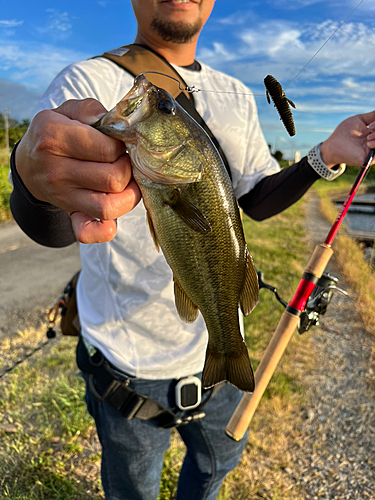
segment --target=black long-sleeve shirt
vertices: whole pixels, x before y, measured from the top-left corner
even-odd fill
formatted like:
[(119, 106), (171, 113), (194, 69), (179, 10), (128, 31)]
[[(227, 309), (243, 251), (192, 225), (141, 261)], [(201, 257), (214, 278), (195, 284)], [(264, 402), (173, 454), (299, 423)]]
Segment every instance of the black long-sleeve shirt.
[[(12, 153), (10, 163), (14, 188), (10, 198), (10, 207), (14, 218), (22, 230), (31, 238), (38, 243), (50, 247), (61, 247), (68, 246), (77, 240), (72, 228), (70, 217), (62, 210), (48, 203), (37, 200), (28, 190), (22, 181), (17, 171), (15, 161), (15, 148)], [(245, 213), (252, 218), (259, 221), (269, 218), (283, 211), (300, 199), (320, 176), (314, 171), (305, 157), (301, 161), (275, 174), (265, 177), (257, 183), (251, 191), (239, 198), (238, 203)]]

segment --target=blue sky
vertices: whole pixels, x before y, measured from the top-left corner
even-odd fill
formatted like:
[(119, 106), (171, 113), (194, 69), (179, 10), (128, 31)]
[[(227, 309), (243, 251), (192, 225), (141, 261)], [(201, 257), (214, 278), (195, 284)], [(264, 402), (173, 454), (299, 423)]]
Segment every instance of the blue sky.
[[(213, 67), (237, 77), (249, 86), (254, 94), (262, 94), (256, 98), (263, 131), (273, 149), (281, 149), (286, 156), (291, 156), (297, 148), (304, 155), (311, 146), (325, 139), (340, 121), (349, 116), (375, 109), (375, 0), (365, 0), (344, 25), (286, 91), (287, 96), (295, 102), (297, 109), (293, 112), (297, 134), (291, 139), (283, 127), (273, 106), (269, 106), (264, 96), (263, 78), (270, 73), (286, 87), (313, 55), (358, 4), (360, 0), (217, 0), (213, 13), (199, 40), (197, 58)], [(14, 2), (0, 0), (0, 111), (7, 107), (16, 118), (31, 117), (39, 97), (56, 74), (67, 65), (133, 41), (136, 28), (130, 0), (79, 0), (40, 0), (36, 2), (21, 0)]]

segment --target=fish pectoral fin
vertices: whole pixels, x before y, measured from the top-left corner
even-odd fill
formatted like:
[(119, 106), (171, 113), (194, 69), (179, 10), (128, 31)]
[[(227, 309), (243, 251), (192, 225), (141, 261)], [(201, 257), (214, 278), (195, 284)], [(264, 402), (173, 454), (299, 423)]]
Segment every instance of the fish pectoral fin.
[(246, 317), (254, 309), (258, 302), (259, 296), (259, 287), (257, 274), (255, 268), (253, 264), (252, 258), (247, 248), (246, 249), (246, 264), (244, 281), (240, 296), (239, 304), (242, 312)]
[(254, 377), (250, 362), (246, 345), (243, 341), (239, 349), (232, 353), (222, 353), (216, 350), (209, 342), (207, 347), (205, 363), (202, 376), (202, 384), (205, 389), (226, 381), (238, 388), (240, 390), (246, 392), (253, 392), (255, 387)]
[(154, 243), (157, 251), (159, 252), (160, 250), (158, 239), (155, 231), (151, 216), (150, 215), (148, 211), (146, 209), (146, 219), (149, 230)]
[(164, 204), (170, 207), (181, 220), (193, 230), (202, 233), (210, 232), (212, 229), (211, 225), (208, 220), (198, 208), (186, 198), (176, 189), (171, 192), (172, 193), (170, 197), (164, 201)]
[(180, 319), (186, 323), (193, 323), (197, 318), (199, 312), (198, 308), (191, 300), (187, 295), (176, 278), (173, 276), (174, 286), (174, 291), (176, 308), (179, 315)]

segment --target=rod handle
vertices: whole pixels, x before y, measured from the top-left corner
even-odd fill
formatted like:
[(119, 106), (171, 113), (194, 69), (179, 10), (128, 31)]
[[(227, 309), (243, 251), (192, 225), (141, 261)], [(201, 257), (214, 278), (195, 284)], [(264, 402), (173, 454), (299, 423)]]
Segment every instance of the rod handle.
[(312, 255), (305, 269), (305, 273), (309, 273), (319, 278), (321, 277), (333, 253), (333, 251), (330, 246), (323, 243), (316, 246)]
[(277, 328), (255, 373), (255, 391), (251, 394), (245, 393), (231, 418), (226, 428), (226, 433), (232, 438), (237, 441), (241, 440), (245, 433), (267, 386), (288, 343), (294, 331), (298, 324), (299, 318), (286, 311), (284, 311)]
[[(233, 414), (226, 428), (226, 432), (228, 436), (237, 441), (241, 440), (251, 421), (262, 396), (267, 387), (270, 380), (299, 322), (299, 316), (286, 311), (284, 311), (274, 334), (255, 373), (255, 391), (251, 394), (245, 393)], [(305, 273), (309, 273), (319, 278), (321, 277), (331, 257), (333, 252), (331, 248), (325, 244), (319, 244), (315, 248), (313, 253), (305, 269)]]

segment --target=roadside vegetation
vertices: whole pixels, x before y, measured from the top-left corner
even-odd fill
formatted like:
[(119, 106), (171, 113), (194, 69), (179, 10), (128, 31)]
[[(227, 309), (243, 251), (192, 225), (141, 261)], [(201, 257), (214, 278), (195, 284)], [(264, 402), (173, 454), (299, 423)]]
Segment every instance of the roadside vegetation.
[(12, 188), (8, 180), (9, 162), (10, 152), (15, 144), (23, 137), (29, 125), (29, 120), (25, 119), (20, 121), (11, 117), (8, 118), (7, 139), (6, 138), (5, 119), (4, 115), (0, 112), (0, 223), (11, 219), (11, 213), (9, 209), (9, 199)]
[[(104, 498), (100, 484), (100, 448), (93, 423), (83, 403), (84, 385), (75, 365), (75, 338), (62, 338), (60, 334), (49, 344), (0, 380), (0, 498), (15, 500), (88, 500)], [(304, 375), (316, 362), (311, 356), (309, 335), (295, 334), (262, 400), (251, 424), (247, 446), (240, 464), (227, 478), (219, 495), (219, 500), (300, 500), (301, 496), (287, 472), (291, 461), (290, 443), (301, 445), (298, 428), (301, 418), (306, 418), (306, 402)], [(244, 217), (244, 226), (248, 245), (256, 267), (263, 272), (265, 281), (278, 288), (278, 293), (287, 301), (291, 299), (310, 255), (303, 226), (306, 200), (302, 200), (294, 206), (270, 220), (259, 223)], [(245, 320), (245, 335), (254, 370), (259, 362), (280, 318), (283, 308), (269, 291), (261, 289), (259, 305)], [(45, 339), (45, 330), (37, 331), (30, 329), (0, 341), (0, 372)], [(171, 447), (165, 456), (159, 500), (173, 500), (176, 491), (178, 475), (185, 450), (177, 432), (173, 432)], [(354, 179), (350, 173), (334, 182), (338, 190), (348, 191)], [(334, 185), (319, 180), (315, 191), (324, 199)], [(367, 283), (374, 277), (367, 266)], [(350, 260), (363, 262), (362, 258), (349, 256)], [(337, 243), (334, 251), (338, 256), (341, 243)], [(371, 284), (370, 292), (375, 289)]]
[(0, 149), (0, 223), (10, 219), (11, 215), (9, 207), (9, 200), (12, 189), (8, 179), (9, 165), (9, 159), (10, 155), (8, 151), (4, 149)]
[(8, 118), (8, 145), (6, 144), (6, 140), (5, 119), (4, 115), (0, 111), (0, 150), (8, 146), (11, 150), (15, 144), (22, 138), (26, 131), (30, 123), (28, 119), (24, 119), (21, 121), (11, 117)]

